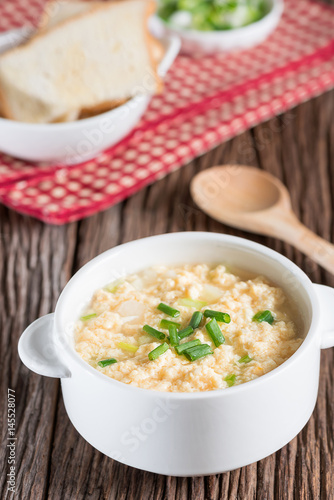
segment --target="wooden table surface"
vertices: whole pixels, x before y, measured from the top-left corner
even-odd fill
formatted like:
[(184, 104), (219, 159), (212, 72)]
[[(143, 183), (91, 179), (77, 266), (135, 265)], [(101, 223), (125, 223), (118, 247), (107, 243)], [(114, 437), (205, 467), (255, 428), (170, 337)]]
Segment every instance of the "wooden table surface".
[(179, 500), (222, 499), (334, 499), (334, 349), (323, 351), (321, 357), (321, 376), (318, 401), (312, 417), (300, 434), (281, 450), (265, 459), (241, 469), (215, 476), (195, 478), (166, 477), (140, 471), (120, 464), (98, 452), (77, 433), (66, 415), (58, 380), (39, 376), (29, 371), (19, 360), (17, 350), (19, 335), (28, 324), (38, 317), (54, 310), (58, 296), (70, 277), (91, 258), (116, 245), (146, 236), (175, 231), (212, 231), (243, 236), (281, 252), (302, 268), (314, 282), (334, 286), (334, 278), (290, 246), (272, 238), (262, 237), (225, 227), (206, 216), (194, 206), (189, 193), (189, 182), (196, 172), (216, 164), (235, 163), (257, 166), (278, 176), (287, 186), (291, 194), (295, 212), (308, 227), (328, 240), (333, 241), (334, 169), (334, 92), (330, 92), (300, 106), (231, 140), (109, 210), (79, 222), (59, 227), (50, 226), (0, 207), (0, 277), (1, 295), (0, 318), (1, 340), (1, 429), (2, 437), (0, 498), (12, 498), (7, 492), (6, 477), (8, 470), (6, 454), (7, 422), (6, 401), (7, 388), (16, 390), (16, 427), (17, 491), (13, 498), (38, 500), (107, 499)]

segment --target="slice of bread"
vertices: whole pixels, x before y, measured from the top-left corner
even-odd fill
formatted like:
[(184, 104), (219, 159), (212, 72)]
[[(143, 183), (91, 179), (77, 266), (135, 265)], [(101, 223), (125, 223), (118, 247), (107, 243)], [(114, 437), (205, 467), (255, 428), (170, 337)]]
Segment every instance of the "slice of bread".
[[(44, 29), (47, 30), (72, 17), (79, 14), (86, 13), (96, 6), (100, 6), (104, 4), (104, 2), (98, 2), (83, 0), (68, 0), (64, 2), (60, 2), (57, 0), (52, 0), (46, 3), (39, 27), (40, 30)], [(160, 62), (164, 54), (164, 50), (160, 41), (153, 37), (150, 37), (150, 43), (152, 44), (153, 56), (156, 62)]]
[[(64, 11), (50, 19), (51, 27), (43, 28), (27, 43), (0, 56), (0, 98), (2, 111), (5, 117), (25, 122), (44, 123), (53, 122), (75, 114), (82, 110), (98, 109), (105, 103), (111, 103), (125, 100), (137, 94), (155, 93), (161, 91), (162, 83), (157, 73), (157, 63), (155, 59), (157, 48), (147, 28), (147, 21), (155, 7), (154, 2), (149, 0), (119, 0), (114, 2), (91, 2), (87, 11), (80, 6), (83, 11), (64, 15)], [(72, 2), (77, 6), (82, 2)]]
[[(80, 0), (68, 0), (64, 2), (60, 2), (56, 0), (52, 0), (46, 3), (41, 21), (39, 25), (40, 30), (44, 29), (47, 30), (68, 19), (74, 16), (88, 11), (94, 6), (99, 5), (103, 5), (103, 2), (99, 2)], [(56, 120), (58, 122), (72, 121), (78, 119), (83, 119), (95, 116), (108, 111), (124, 104), (129, 99), (124, 99), (100, 103), (99, 105), (95, 106), (86, 107), (76, 112), (71, 112), (66, 115), (64, 115)], [(152, 37), (150, 38), (151, 47), (153, 58), (158, 65), (164, 56), (164, 48), (160, 41)]]

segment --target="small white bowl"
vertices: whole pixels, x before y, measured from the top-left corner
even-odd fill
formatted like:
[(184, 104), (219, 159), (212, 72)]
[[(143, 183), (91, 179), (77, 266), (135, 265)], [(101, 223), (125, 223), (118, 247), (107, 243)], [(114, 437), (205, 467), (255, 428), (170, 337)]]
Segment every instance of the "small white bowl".
[[(304, 426), (310, 417), (317, 399), (321, 349), (334, 346), (334, 289), (325, 286), (312, 284), (308, 277), (293, 263), (273, 250), (248, 240), (222, 234), (199, 232), (189, 232), (160, 235), (134, 241), (109, 250), (89, 262), (67, 284), (58, 301), (55, 313), (44, 316), (30, 325), (21, 336), (18, 349), (21, 360), (31, 370), (42, 375), (60, 378), (66, 411), (75, 428), (94, 447), (108, 456), (130, 466), (157, 473), (176, 476), (208, 475), (228, 471), (262, 459), (287, 444)], [(74, 349), (74, 324), (95, 291), (121, 275), (125, 276), (154, 265), (170, 265), (204, 263), (215, 264), (222, 263), (266, 276), (293, 297), (303, 319), (305, 339), (296, 352), (280, 366), (255, 380), (226, 389), (192, 393), (168, 393), (134, 387), (105, 376), (82, 359)]]
[(151, 19), (151, 28), (154, 33), (159, 36), (166, 36), (166, 34), (173, 34), (179, 36), (182, 42), (182, 52), (192, 54), (200, 52), (205, 53), (213, 53), (219, 51), (227, 52), (242, 49), (250, 48), (264, 41), (277, 26), (282, 14), (284, 7), (283, 0), (267, 0), (270, 7), (269, 12), (260, 20), (244, 27), (229, 30), (209, 31), (192, 30), (173, 27), (171, 26), (156, 15)]
[[(0, 118), (0, 151), (15, 157), (35, 162), (41, 162), (62, 163), (67, 165), (82, 162), (93, 158), (100, 152), (116, 144), (128, 134), (136, 125), (147, 108), (152, 96), (145, 93), (132, 98), (123, 105), (112, 110), (93, 117), (66, 123), (44, 124), (38, 124), (24, 123)], [(176, 57), (180, 49), (180, 39), (174, 35), (167, 35), (160, 39), (165, 49), (165, 54), (159, 65), (158, 72), (162, 77), (166, 74)], [(27, 37), (27, 29), (8, 32), (0, 36), (0, 52), (20, 43)], [(143, 82), (143, 89), (149, 83)]]

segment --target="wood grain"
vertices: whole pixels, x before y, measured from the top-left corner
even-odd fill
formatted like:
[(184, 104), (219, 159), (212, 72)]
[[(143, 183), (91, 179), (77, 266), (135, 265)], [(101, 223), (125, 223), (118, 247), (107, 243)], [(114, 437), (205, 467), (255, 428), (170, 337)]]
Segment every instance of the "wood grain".
[(334, 278), (290, 246), (277, 240), (247, 233), (226, 227), (207, 217), (193, 205), (189, 192), (189, 182), (195, 173), (214, 164), (231, 163), (249, 164), (266, 170), (278, 176), (290, 190), (295, 212), (308, 227), (330, 241), (334, 240), (333, 216), (334, 210), (334, 92), (326, 94), (261, 125), (224, 144), (111, 209), (77, 223), (59, 227), (48, 226), (0, 207), (0, 282), (2, 290), (0, 301), (1, 353), (0, 368), (1, 403), (0, 498), (11, 498), (6, 491), (6, 395), (8, 387), (15, 389), (17, 401), (17, 494), (12, 498), (39, 500), (105, 499), (130, 500), (209, 500), (334, 499), (334, 349), (322, 351), (319, 396), (313, 416), (300, 434), (281, 450), (258, 463), (221, 475), (198, 478), (178, 478), (161, 476), (136, 470), (113, 461), (95, 450), (80, 437), (67, 418), (57, 380), (41, 377), (30, 372), (18, 361), (17, 342), (22, 329), (37, 317), (53, 310), (59, 293), (73, 273), (89, 260), (106, 249), (127, 241), (159, 233), (194, 230), (214, 231), (249, 237), (282, 253), (297, 263), (313, 281), (334, 286)]

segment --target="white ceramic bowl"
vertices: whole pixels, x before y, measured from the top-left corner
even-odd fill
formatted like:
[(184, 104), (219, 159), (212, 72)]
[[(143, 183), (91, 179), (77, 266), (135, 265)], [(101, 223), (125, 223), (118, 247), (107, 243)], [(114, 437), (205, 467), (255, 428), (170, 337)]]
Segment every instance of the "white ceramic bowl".
[[(75, 428), (90, 444), (108, 456), (133, 467), (165, 475), (184, 476), (215, 474), (241, 467), (261, 459), (281, 448), (301, 430), (311, 416), (317, 397), (319, 374), (320, 349), (334, 346), (334, 320), (332, 314), (334, 303), (334, 289), (319, 285), (313, 285), (306, 275), (293, 263), (273, 250), (245, 239), (214, 233), (191, 232), (169, 234), (142, 239), (116, 247), (98, 256), (79, 270), (66, 286), (58, 301), (55, 312), (37, 320), (26, 329), (19, 342), (19, 354), (24, 364), (34, 372), (47, 376), (60, 378), (66, 411)], [(166, 393), (133, 387), (107, 377), (82, 360), (74, 349), (73, 326), (95, 290), (118, 277), (158, 264), (174, 265), (182, 263), (219, 263), (222, 262), (261, 274), (285, 289), (298, 305), (304, 321), (306, 338), (294, 355), (273, 371), (245, 384), (221, 390), (195, 393)]]
[[(0, 151), (15, 157), (35, 162), (47, 162), (69, 164), (73, 164), (88, 160), (94, 157), (100, 152), (116, 144), (128, 134), (134, 128), (145, 111), (152, 97), (146, 93), (130, 99), (127, 103), (112, 110), (90, 118), (66, 123), (44, 124), (37, 124), (23, 123), (6, 119), (0, 118)], [(180, 41), (176, 35), (167, 35), (161, 39), (165, 49), (165, 54), (159, 66), (158, 72), (163, 77), (169, 69), (180, 50)], [(23, 41), (27, 35), (27, 30), (17, 30), (0, 35), (0, 52)], [(144, 91), (150, 85), (149, 78), (143, 84)]]
[(211, 31), (203, 31), (178, 28), (174, 28), (157, 16), (154, 16), (151, 21), (151, 29), (156, 35), (163, 36), (167, 34), (173, 34), (179, 36), (182, 42), (182, 52), (191, 54), (195, 54), (199, 52), (210, 53), (221, 51), (227, 52), (242, 49), (250, 48), (264, 41), (277, 26), (282, 14), (284, 6), (282, 0), (267, 0), (270, 8), (269, 12), (260, 20), (244, 27), (229, 30)]

